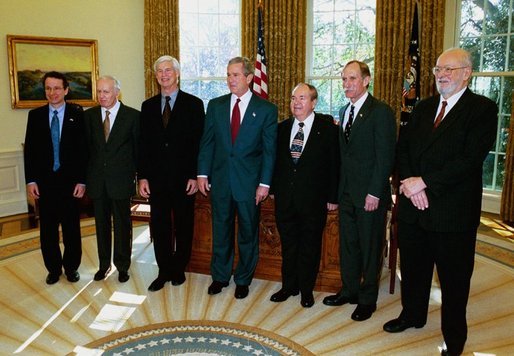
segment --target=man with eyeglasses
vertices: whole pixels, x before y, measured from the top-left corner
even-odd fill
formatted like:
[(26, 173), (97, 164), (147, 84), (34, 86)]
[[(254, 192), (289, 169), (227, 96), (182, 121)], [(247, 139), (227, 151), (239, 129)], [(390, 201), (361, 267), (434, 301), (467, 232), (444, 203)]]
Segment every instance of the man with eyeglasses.
[[(81, 260), (81, 239), (78, 200), (83, 197), (85, 190), (86, 148), (82, 106), (65, 102), (65, 97), (69, 91), (68, 81), (62, 73), (52, 71), (45, 74), (42, 81), (48, 104), (29, 111), (24, 147), (25, 178), (27, 185), (27, 193), (30, 198), (39, 201), (40, 219), (40, 243), (45, 266), (48, 271), (46, 283), (50, 285), (58, 282), (63, 269), (69, 282), (77, 282), (80, 278), (78, 270)], [(61, 225), (64, 249), (62, 254), (59, 243), (59, 225)]]
[(498, 107), (494, 102), (483, 96), (475, 94), (467, 87), (472, 73), (472, 62), (470, 54), (463, 49), (455, 48), (442, 52), (433, 71), (439, 94), (420, 102), (413, 111), (410, 121), (400, 139), (398, 151), (399, 174), (401, 179), (398, 218), (398, 234), (401, 259), (402, 291), (402, 311), (399, 317), (384, 324), (384, 330), (392, 333), (401, 332), (411, 327), (422, 328), (427, 320), (433, 269), (436, 265), (442, 295), (441, 324), (445, 345), (441, 350), (441, 355), (460, 355), (463, 351), (467, 336), (466, 308), (470, 289), (470, 281), (473, 271), (476, 236), (481, 210), (482, 186), (482, 165), (496, 137)]

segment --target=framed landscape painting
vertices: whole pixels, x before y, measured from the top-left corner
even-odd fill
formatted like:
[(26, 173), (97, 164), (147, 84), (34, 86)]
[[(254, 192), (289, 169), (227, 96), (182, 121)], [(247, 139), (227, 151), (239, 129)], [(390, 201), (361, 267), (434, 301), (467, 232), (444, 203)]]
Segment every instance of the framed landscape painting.
[(7, 35), (9, 69), (11, 92), (11, 102), (12, 108), (34, 108), (47, 103), (43, 85), (41, 80), (45, 73), (52, 71), (58, 71), (65, 75), (69, 83), (69, 92), (65, 99), (84, 106), (91, 106), (96, 105), (96, 81), (98, 77), (98, 57), (96, 40)]

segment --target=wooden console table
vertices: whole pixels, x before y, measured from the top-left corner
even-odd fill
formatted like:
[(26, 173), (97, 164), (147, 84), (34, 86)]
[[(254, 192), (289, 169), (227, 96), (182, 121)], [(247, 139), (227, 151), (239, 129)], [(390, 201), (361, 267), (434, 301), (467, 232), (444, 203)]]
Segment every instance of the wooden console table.
[[(269, 198), (261, 206), (259, 245), (260, 255), (255, 275), (256, 278), (277, 281), (281, 281), (281, 249), (279, 236), (275, 222), (274, 205), (273, 201)], [(338, 216), (337, 212), (329, 212), (323, 238), (321, 263), (315, 289), (316, 291), (337, 292), (341, 287), (341, 281), (339, 271), (339, 249)], [(187, 270), (210, 275), (211, 246), (212, 240), (211, 206), (209, 199), (197, 193), (195, 207), (195, 222), (192, 257)]]

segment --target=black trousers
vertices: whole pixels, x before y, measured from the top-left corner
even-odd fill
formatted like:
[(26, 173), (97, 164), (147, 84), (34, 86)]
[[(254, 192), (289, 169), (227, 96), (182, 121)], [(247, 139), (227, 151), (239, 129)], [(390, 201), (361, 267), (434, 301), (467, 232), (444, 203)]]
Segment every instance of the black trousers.
[(466, 310), (470, 288), (470, 282), (474, 266), (474, 260), (476, 237), (476, 228), (466, 232), (438, 232), (428, 231), (417, 225), (399, 221), (398, 231), (401, 265), (402, 310), (401, 317), (406, 320), (422, 324), (426, 324), (434, 265), (436, 266), (442, 294), (441, 319), (442, 332), (448, 350), (452, 353), (459, 354), (463, 351), (467, 336)]
[[(186, 195), (184, 185), (184, 191), (162, 190), (157, 191), (153, 190), (150, 199), (151, 219), (150, 221), (156, 261), (159, 268), (159, 273), (158, 277), (166, 280), (179, 279), (184, 275), (185, 268), (189, 262), (191, 254), (194, 225), (194, 195), (190, 196)], [(173, 241), (173, 231), (176, 235)]]
[[(39, 186), (40, 196), (39, 200), (40, 218), (40, 239), (41, 249), (45, 266), (49, 273), (61, 274), (63, 267), (66, 272), (71, 272), (76, 270), (80, 267), (82, 253), (81, 244), (80, 219), (78, 204), (78, 199), (73, 197), (73, 192), (74, 186), (67, 184), (57, 184), (48, 186)], [(64, 248), (62, 254), (60, 248), (59, 225), (61, 225), (62, 231), (62, 240)], [(56, 184), (60, 180), (56, 179)]]
[[(303, 294), (309, 294), (313, 291), (319, 269), (321, 255), (322, 237), (324, 228), (326, 223), (327, 213), (326, 207), (303, 212), (295, 206), (291, 206), (287, 209), (283, 209), (277, 214), (276, 219), (277, 226), (280, 236), (282, 252), (282, 288), (290, 292), (294, 292), (299, 291)], [(306, 210), (304, 206), (302, 210)]]

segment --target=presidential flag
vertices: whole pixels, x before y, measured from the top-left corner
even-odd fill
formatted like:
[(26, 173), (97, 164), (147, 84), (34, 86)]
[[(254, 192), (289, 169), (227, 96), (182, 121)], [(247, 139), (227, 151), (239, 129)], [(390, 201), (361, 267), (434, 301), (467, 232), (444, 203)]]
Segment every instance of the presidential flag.
[(404, 79), (404, 83), (402, 89), (402, 102), (400, 122), (400, 130), (408, 123), (410, 115), (416, 103), (420, 98), (419, 73), (420, 75), (420, 56), (418, 30), (418, 13), (417, 4), (415, 4), (411, 35), (407, 60), (407, 67), (408, 69)]
[(258, 20), (257, 53), (255, 65), (255, 72), (253, 82), (253, 92), (263, 98), (268, 100), (268, 82), (265, 51), (264, 38), (263, 8), (261, 3), (259, 3), (258, 8)]

